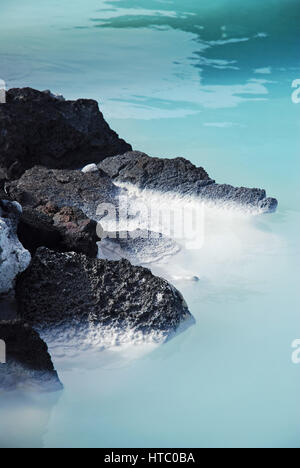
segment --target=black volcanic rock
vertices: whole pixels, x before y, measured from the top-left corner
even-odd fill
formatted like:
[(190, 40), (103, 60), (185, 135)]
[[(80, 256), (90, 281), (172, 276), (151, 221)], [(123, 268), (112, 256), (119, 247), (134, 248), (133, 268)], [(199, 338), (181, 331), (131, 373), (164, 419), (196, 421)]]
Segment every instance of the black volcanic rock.
[(21, 206), (16, 202), (12, 202), (5, 200), (0, 200), (0, 298), (8, 294), (13, 290), (16, 276), (27, 268), (31, 260), (30, 254), (23, 246), (20, 242), (17, 235), (17, 229), (22, 210)]
[(143, 153), (137, 151), (133, 151), (125, 154), (109, 158), (98, 165), (106, 173), (114, 180), (120, 182), (133, 184), (141, 190), (145, 189), (163, 191), (179, 191), (183, 193), (189, 192), (191, 188), (198, 185), (203, 186), (214, 183), (203, 168), (198, 168), (189, 161), (183, 158), (167, 159), (157, 158), (151, 157)]
[(5, 179), (0, 179), (0, 200), (4, 200), (7, 199), (7, 196), (5, 192)]
[(101, 241), (99, 250), (101, 258), (105, 258), (111, 260), (118, 260), (125, 258), (135, 265), (147, 264), (160, 261), (164, 258), (177, 253), (180, 251), (180, 247), (176, 242), (176, 241), (160, 233), (147, 230), (137, 229), (133, 231), (122, 231), (115, 233), (105, 232)]
[(19, 312), (23, 318), (39, 330), (51, 327), (62, 327), (68, 332), (72, 327), (77, 329), (79, 335), (86, 325), (89, 333), (93, 326), (109, 327), (121, 333), (128, 330), (134, 333), (157, 334), (160, 340), (165, 339), (173, 334), (181, 324), (190, 321), (192, 317), (182, 296), (175, 288), (166, 281), (153, 275), (150, 270), (132, 265), (127, 260), (115, 261), (91, 259), (81, 254), (71, 253), (56, 253), (44, 248), (39, 248), (29, 268), (18, 278), (16, 290)]
[(0, 321), (0, 340), (6, 344), (6, 363), (0, 364), (0, 390), (13, 390), (22, 388), (27, 389), (33, 389), (51, 391), (62, 390), (62, 385), (55, 370), (49, 354), (47, 346), (32, 327), (20, 321)]
[(278, 203), (276, 199), (272, 198), (267, 198), (265, 190), (254, 188), (246, 188), (242, 187), (238, 188), (224, 184), (217, 184), (211, 179), (203, 168), (198, 168), (188, 161), (183, 158), (168, 159), (154, 158), (140, 152), (134, 151), (108, 158), (99, 164), (98, 167), (108, 174), (115, 182), (126, 184), (132, 184), (141, 190), (147, 189), (166, 193), (195, 197), (196, 199), (232, 207), (240, 206), (246, 208), (267, 212), (271, 212), (276, 210)]
[(56, 170), (37, 166), (25, 172), (21, 178), (6, 184), (6, 190), (11, 199), (18, 201), (24, 207), (29, 207), (34, 208), (51, 202), (59, 208), (67, 206), (81, 209), (89, 218), (94, 219), (96, 214), (97, 208), (100, 203), (113, 203), (120, 190), (114, 185), (109, 177), (101, 170), (85, 173), (74, 170)]
[(75, 101), (66, 101), (53, 95), (49, 92), (42, 92), (29, 88), (22, 89), (11, 89), (6, 94), (6, 104), (0, 104), (0, 178), (10, 180), (18, 178), (28, 169), (36, 165), (42, 165), (49, 168), (64, 169), (72, 169), (79, 168), (91, 162), (100, 161), (109, 156), (130, 151), (132, 147), (114, 133), (105, 121), (96, 101), (92, 100), (82, 99)]
[(81, 210), (70, 207), (59, 208), (50, 202), (45, 205), (39, 206), (35, 209), (30, 207), (24, 207), (18, 227), (18, 237), (23, 246), (33, 254), (40, 247), (44, 246), (57, 251), (64, 252), (72, 251), (82, 253), (91, 257), (96, 257), (98, 252), (97, 241), (99, 241), (96, 230), (98, 226), (96, 222), (86, 217)]

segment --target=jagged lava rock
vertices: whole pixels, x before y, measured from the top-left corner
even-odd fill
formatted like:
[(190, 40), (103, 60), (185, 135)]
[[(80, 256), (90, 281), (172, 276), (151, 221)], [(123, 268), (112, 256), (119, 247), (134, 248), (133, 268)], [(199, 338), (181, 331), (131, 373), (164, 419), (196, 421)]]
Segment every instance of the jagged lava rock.
[(242, 187), (238, 188), (224, 184), (218, 184), (208, 176), (207, 172), (202, 168), (198, 168), (189, 161), (183, 158), (167, 159), (153, 158), (143, 153), (136, 151), (135, 151), (111, 157), (98, 164), (98, 167), (104, 171), (116, 182), (124, 184), (132, 184), (141, 190), (152, 190), (164, 193), (168, 192), (173, 194), (193, 196), (198, 199), (234, 207), (239, 206), (260, 211), (271, 212), (276, 210), (278, 203), (276, 199), (272, 198), (267, 198), (265, 190), (253, 188), (254, 189)]
[(141, 229), (137, 229), (133, 231), (122, 231), (115, 233), (106, 231), (99, 245), (99, 255), (103, 258), (111, 260), (118, 260), (125, 258), (135, 265), (152, 263), (159, 261), (168, 256), (176, 254), (180, 251), (180, 247), (176, 242), (176, 241), (160, 233)]
[(101, 203), (115, 203), (115, 198), (120, 191), (113, 183), (107, 174), (100, 170), (86, 173), (74, 170), (60, 170), (48, 169), (40, 166), (36, 166), (24, 173), (20, 179), (10, 182), (6, 184), (6, 191), (11, 199), (17, 200), (22, 206), (35, 208), (50, 202), (60, 208), (67, 206), (81, 209), (89, 218), (95, 219), (98, 206)]
[(193, 319), (181, 294), (170, 284), (166, 281), (153, 275), (150, 270), (140, 267), (131, 265), (127, 260), (113, 262), (107, 260), (91, 259), (81, 254), (71, 253), (57, 253), (41, 247), (36, 253), (29, 268), (18, 279), (16, 289), (16, 297), (18, 302), (19, 312), (23, 318), (39, 330), (43, 330), (53, 326), (65, 327), (68, 331), (74, 325), (80, 331), (83, 325), (97, 325), (113, 327), (117, 330), (130, 330), (146, 334), (157, 333), (165, 339), (173, 334), (181, 324)]
[(67, 101), (47, 92), (42, 92), (29, 88), (22, 89), (11, 89), (6, 94), (6, 103), (0, 105), (0, 178), (11, 180), (17, 178), (26, 170), (36, 165), (42, 165), (47, 167), (60, 169), (67, 168), (75, 169), (96, 161), (99, 162), (106, 157), (132, 150), (131, 146), (117, 136), (105, 121), (96, 101), (92, 100), (82, 99), (75, 101)]
[(0, 390), (29, 389), (48, 391), (62, 390), (62, 385), (54, 368), (47, 346), (34, 329), (21, 321), (0, 321), (0, 340), (6, 344), (6, 363), (0, 365)]
[(7, 294), (14, 286), (15, 279), (18, 274), (26, 269), (30, 262), (31, 258), (30, 254), (21, 244), (17, 236), (17, 227), (22, 210), (20, 205), (16, 202), (2, 201), (0, 203), (0, 294)]
[(91, 257), (96, 257), (98, 252), (97, 240), (99, 241), (97, 234), (97, 223), (85, 216), (83, 212), (77, 208), (67, 207), (60, 208), (49, 202), (45, 205), (41, 205), (36, 208), (24, 207), (18, 227), (18, 236), (23, 246), (33, 254), (34, 254), (38, 247), (44, 246), (56, 251), (65, 252), (72, 251), (82, 253)]

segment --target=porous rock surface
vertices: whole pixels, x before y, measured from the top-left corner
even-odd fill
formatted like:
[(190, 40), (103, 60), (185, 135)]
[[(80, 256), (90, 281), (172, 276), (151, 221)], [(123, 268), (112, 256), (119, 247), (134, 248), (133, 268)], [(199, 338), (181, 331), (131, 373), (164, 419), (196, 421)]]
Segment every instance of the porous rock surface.
[(271, 212), (276, 210), (278, 203), (276, 199), (272, 198), (267, 198), (265, 190), (255, 188), (235, 187), (225, 184), (218, 184), (208, 176), (207, 172), (202, 167), (198, 168), (189, 161), (183, 158), (168, 159), (154, 158), (137, 151), (133, 151), (124, 154), (111, 157), (99, 163), (98, 167), (108, 174), (114, 181), (123, 184), (132, 184), (140, 190), (149, 190), (194, 197), (199, 200), (225, 205), (232, 207), (243, 207), (264, 212)]
[(84, 173), (80, 171), (72, 170), (59, 170), (49, 169), (40, 166), (37, 166), (25, 172), (21, 178), (6, 184), (6, 191), (11, 199), (17, 200), (23, 207), (29, 207), (34, 208), (45, 205), (49, 202), (60, 208), (68, 206), (81, 209), (89, 218), (95, 219), (98, 207), (103, 203), (115, 204), (115, 197), (119, 194), (120, 190), (103, 171), (99, 170), (92, 172)]
[(0, 203), (0, 295), (9, 293), (14, 288), (15, 279), (18, 274), (26, 269), (30, 262), (31, 258), (30, 254), (21, 244), (17, 236), (17, 227), (22, 210), (20, 205), (15, 202), (11, 202), (2, 200)]
[(122, 330), (128, 329), (147, 334), (155, 331), (165, 338), (172, 335), (182, 323), (193, 319), (182, 296), (173, 286), (166, 281), (153, 275), (150, 270), (132, 265), (126, 260), (112, 262), (107, 260), (91, 259), (81, 254), (71, 253), (57, 253), (41, 247), (36, 253), (29, 268), (18, 279), (16, 290), (16, 295), (20, 313), (23, 319), (39, 329), (55, 326), (79, 328), (83, 325), (92, 324), (111, 327)]

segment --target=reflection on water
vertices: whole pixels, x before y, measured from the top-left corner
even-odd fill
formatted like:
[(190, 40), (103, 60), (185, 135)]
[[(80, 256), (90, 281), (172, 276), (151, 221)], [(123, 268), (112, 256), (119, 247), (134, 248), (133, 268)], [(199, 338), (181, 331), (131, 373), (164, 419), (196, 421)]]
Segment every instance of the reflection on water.
[(70, 98), (89, 97), (98, 99), (106, 117), (114, 128), (138, 149), (150, 154), (167, 157), (184, 156), (205, 167), (218, 182), (227, 182), (233, 185), (260, 186), (277, 195), (284, 207), (299, 207), (300, 195), (297, 186), (299, 167), (299, 107), (291, 102), (292, 81), (300, 77), (298, 25), (300, 12), (299, 0), (268, 0), (264, 2), (233, 0), (215, 0), (208, 2), (173, 0), (165, 2), (160, 0), (88, 0), (83, 3), (79, 0), (45, 1), (25, 0), (16, 6), (16, 1), (3, 0), (0, 21), (0, 75), (7, 83), (8, 87), (29, 85), (41, 89), (51, 89)]
[[(0, 76), (9, 87), (27, 85), (64, 94), (68, 98), (89, 97), (98, 99), (102, 110), (113, 127), (136, 148), (154, 156), (184, 156), (204, 167), (217, 182), (262, 187), (280, 200), (278, 214), (250, 220), (233, 220), (226, 216), (208, 219), (205, 246), (197, 254), (182, 251), (166, 263), (153, 265), (154, 271), (172, 280), (183, 293), (197, 321), (196, 325), (165, 345), (137, 359), (128, 349), (121, 358), (119, 353), (94, 358), (86, 365), (76, 356), (76, 366), (56, 355), (55, 361), (65, 389), (56, 405), (24, 400), (11, 403), (1, 395), (1, 445), (17, 445), (56, 446), (273, 446), (299, 446), (299, 368), (291, 363), (291, 342), (300, 335), (298, 280), (299, 272), (299, 107), (291, 102), (292, 80), (300, 78), (299, 35), (300, 6), (298, 0), (211, 0), (206, 2), (197, 0), (59, 0), (39, 2), (35, 0), (2, 0), (0, 24)], [(198, 282), (188, 280), (194, 276), (200, 277)]]

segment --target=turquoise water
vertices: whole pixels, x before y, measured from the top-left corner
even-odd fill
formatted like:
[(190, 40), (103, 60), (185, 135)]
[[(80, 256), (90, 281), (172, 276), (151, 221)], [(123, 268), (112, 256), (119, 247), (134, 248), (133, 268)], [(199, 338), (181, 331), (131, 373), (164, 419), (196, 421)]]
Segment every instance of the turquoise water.
[[(168, 343), (151, 351), (143, 346), (108, 351), (89, 358), (74, 355), (72, 360), (55, 357), (56, 366), (66, 389), (58, 399), (31, 396), (8, 400), (1, 395), (0, 441), (2, 445), (131, 447), (135, 446), (178, 447), (300, 447), (300, 365), (292, 364), (292, 342), (300, 336), (299, 295), (299, 145), (300, 105), (292, 103), (292, 81), (300, 78), (299, 35), (300, 6), (298, 1), (282, 0), (211, 0), (207, 2), (196, 0), (114, 0), (71, 0), (2, 0), (0, 24), (0, 76), (9, 86), (30, 86), (62, 93), (68, 98), (95, 97), (109, 123), (136, 148), (156, 156), (184, 156), (205, 168), (218, 182), (263, 187), (280, 201), (277, 214), (247, 219), (224, 215), (208, 221), (203, 249), (198, 252), (183, 252), (163, 266), (152, 265), (154, 271), (168, 278), (178, 270), (182, 278), (173, 281), (185, 297), (198, 323)], [(200, 276), (197, 283), (183, 280), (190, 275)]]

